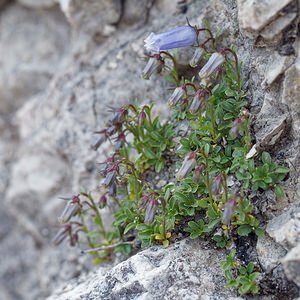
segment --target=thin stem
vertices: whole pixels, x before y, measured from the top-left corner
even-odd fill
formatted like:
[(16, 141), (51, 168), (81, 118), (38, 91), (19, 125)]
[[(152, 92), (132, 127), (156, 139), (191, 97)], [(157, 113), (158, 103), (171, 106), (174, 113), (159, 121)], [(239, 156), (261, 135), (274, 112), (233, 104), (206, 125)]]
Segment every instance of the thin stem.
[(222, 178), (223, 176), (223, 186), (225, 194), (225, 199), (227, 203), (228, 200), (228, 193), (227, 180), (226, 173), (225, 175), (222, 171), (221, 174)]
[(236, 75), (237, 73), (238, 81), (239, 91), (241, 90), (240, 83), (240, 76), (239, 67), (237, 53), (236, 55), (235, 51), (234, 51), (229, 48), (225, 48), (224, 51), (230, 52), (234, 57), (235, 61)]
[(212, 100), (208, 101), (210, 102), (210, 110), (209, 110), (212, 126), (213, 133), (213, 137), (214, 141), (216, 139), (216, 135), (215, 130), (216, 132), (215, 125), (214, 114), (213, 109), (213, 105)]

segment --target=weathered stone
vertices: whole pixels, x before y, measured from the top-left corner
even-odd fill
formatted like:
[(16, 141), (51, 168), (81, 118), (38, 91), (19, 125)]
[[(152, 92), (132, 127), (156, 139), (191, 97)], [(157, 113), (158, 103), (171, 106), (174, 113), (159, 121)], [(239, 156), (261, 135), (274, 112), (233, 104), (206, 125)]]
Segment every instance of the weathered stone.
[(289, 249), (295, 246), (300, 243), (300, 205), (296, 204), (290, 208), (290, 209), (269, 221), (269, 222), (266, 228), (266, 232), (278, 243), (282, 245), (284, 248)]
[[(59, 10), (40, 11), (30, 10), (18, 5), (12, 5), (7, 7), (5, 14), (2, 14), (0, 20), (1, 33), (0, 38), (0, 63), (1, 67), (0, 80), (0, 95), (1, 101), (0, 114), (7, 114), (13, 111), (25, 102), (31, 96), (44, 90), (54, 73), (58, 71), (63, 64), (65, 55), (67, 55), (69, 48), (69, 27), (62, 14)], [(18, 30), (12, 29), (19, 24)]]
[(249, 31), (259, 31), (262, 29), (269, 23), (276, 18), (279, 12), (293, 0), (284, 0), (280, 1), (274, 0), (259, 1), (253, 0), (238, 0), (237, 2), (239, 23), (242, 30)]
[(274, 99), (267, 93), (265, 96), (263, 105), (260, 112), (257, 117), (254, 125), (256, 133), (256, 138), (259, 144), (259, 147), (264, 149), (269, 146), (273, 146), (280, 138), (288, 128), (288, 124), (290, 123), (289, 113), (284, 113), (282, 109), (280, 109), (278, 105), (276, 106)]
[(18, 0), (19, 3), (23, 5), (28, 7), (39, 8), (48, 8), (53, 6), (57, 4), (57, 1), (55, 0)]
[(287, 251), (280, 245), (278, 244), (271, 238), (267, 235), (258, 238), (257, 244), (256, 247), (259, 261), (264, 271), (268, 273), (274, 269), (274, 268), (280, 264), (280, 259), (285, 255)]
[(272, 45), (274, 45), (280, 41), (282, 32), (297, 16), (297, 13), (293, 12), (282, 16), (280, 16), (274, 21), (268, 25), (262, 30), (260, 34), (266, 41), (271, 41), (272, 39)]
[(287, 69), (285, 73), (285, 77), (283, 83), (282, 102), (288, 105), (293, 119), (293, 126), (297, 135), (300, 130), (300, 59), (298, 58), (295, 63), (291, 67)]
[(196, 240), (183, 240), (167, 248), (160, 246), (155, 246), (140, 252), (134, 256), (116, 266), (104, 275), (101, 268), (98, 273), (90, 274), (82, 283), (68, 286), (59, 290), (47, 299), (50, 300), (58, 300), (83, 298), (87, 300), (96, 299), (161, 299), (162, 295), (166, 299), (200, 299), (209, 299), (216, 298), (222, 300), (228, 299), (231, 295), (231, 291), (223, 287), (224, 283), (224, 278), (220, 267), (218, 263), (224, 256), (224, 251), (218, 251), (211, 249), (204, 249)]
[(300, 243), (290, 251), (282, 260), (283, 267), (286, 274), (289, 280), (294, 281), (300, 288)]
[(134, 24), (134, 26), (138, 26), (143, 23), (145, 24), (147, 21), (148, 14), (149, 10), (153, 3), (153, 0), (147, 0), (143, 1), (137, 0), (133, 0), (129, 1), (125, 1), (122, 15), (121, 24)]
[(100, 0), (102, 1), (87, 0), (83, 1), (79, 0), (59, 0), (60, 5), (68, 20), (74, 29), (80, 32), (84, 32), (91, 36), (98, 34), (107, 36), (111, 32), (106, 28), (115, 24), (119, 21), (121, 14), (121, 0)]
[(282, 56), (277, 53), (279, 52), (274, 52), (270, 57), (269, 61), (266, 67), (264, 74), (264, 81), (262, 82), (262, 86), (264, 89), (270, 86), (278, 77), (279, 76), (284, 73), (286, 69), (287, 69), (292, 65), (294, 61), (294, 57), (292, 56)]

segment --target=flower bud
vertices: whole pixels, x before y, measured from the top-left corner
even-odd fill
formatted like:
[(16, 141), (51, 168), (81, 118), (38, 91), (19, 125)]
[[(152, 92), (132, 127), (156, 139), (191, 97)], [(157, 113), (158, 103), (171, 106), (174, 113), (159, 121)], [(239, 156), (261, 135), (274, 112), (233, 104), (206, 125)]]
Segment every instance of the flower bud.
[(99, 202), (99, 207), (100, 209), (104, 208), (107, 204), (107, 199), (106, 194), (104, 194), (100, 197)]
[(144, 110), (143, 110), (139, 112), (138, 116), (138, 120), (139, 126), (142, 126), (146, 118), (146, 114)]
[(202, 176), (203, 168), (198, 166), (198, 167), (195, 168), (193, 175), (193, 179), (192, 179), (194, 183), (199, 183), (200, 178), (201, 174)]
[(158, 202), (155, 197), (155, 195), (152, 195), (147, 204), (147, 206), (145, 214), (144, 223), (148, 225), (151, 225), (153, 223), (155, 215), (156, 210), (158, 206)]
[(184, 91), (182, 87), (176, 87), (173, 93), (170, 97), (168, 101), (168, 104), (170, 108), (174, 107), (179, 101), (183, 95), (184, 93)]
[(197, 92), (190, 106), (189, 111), (192, 114), (197, 114), (200, 110), (204, 108), (206, 104), (205, 102), (204, 95), (205, 97), (204, 90), (202, 89), (198, 91)]
[(214, 72), (215, 72), (218, 67), (223, 63), (224, 63), (225, 59), (223, 55), (219, 53), (213, 53), (209, 60), (208, 61), (199, 72), (199, 76), (202, 78), (207, 78)]
[(71, 232), (71, 226), (70, 224), (66, 224), (58, 230), (58, 231), (52, 240), (52, 243), (55, 245), (53, 246), (57, 246), (62, 243), (62, 242)]
[(148, 80), (154, 72), (158, 71), (160, 68), (162, 61), (162, 59), (159, 54), (155, 54), (154, 56), (149, 59), (142, 73), (142, 78), (146, 80)]
[(70, 240), (70, 246), (73, 246), (71, 247), (75, 246), (78, 241), (78, 234), (77, 233), (73, 233), (75, 234), (71, 235)]
[(58, 219), (61, 224), (65, 224), (67, 222), (80, 211), (80, 205), (76, 202), (71, 201), (73, 200), (69, 200), (66, 205), (61, 215)]
[(149, 51), (154, 52), (158, 52), (163, 50), (167, 50), (175, 48), (184, 47), (189, 46), (194, 44), (197, 38), (196, 31), (190, 26), (186, 25), (172, 29), (168, 31), (156, 34), (152, 33), (144, 40), (145, 44), (145, 48)]
[(110, 186), (114, 183), (116, 179), (117, 173), (115, 170), (113, 170), (107, 174), (103, 184), (105, 187), (109, 187)]
[(236, 194), (235, 196), (227, 201), (224, 206), (224, 210), (222, 218), (222, 223), (228, 225), (230, 222), (232, 216), (234, 212), (234, 210), (237, 205), (236, 198)]
[(145, 208), (147, 204), (149, 199), (149, 195), (145, 195), (147, 196), (144, 196), (141, 198), (140, 199), (138, 202), (138, 207), (139, 209), (143, 209)]
[(192, 68), (195, 68), (197, 65), (203, 54), (204, 50), (205, 49), (197, 47), (195, 51), (192, 58), (190, 59), (189, 63)]
[(106, 141), (107, 137), (104, 135), (99, 136), (101, 137), (96, 137), (90, 146), (91, 149), (96, 151), (103, 143), (104, 142)]
[(117, 192), (117, 187), (116, 182), (113, 182), (108, 188), (108, 195), (114, 197), (116, 196)]
[(222, 185), (223, 179), (221, 173), (213, 180), (213, 182), (211, 190), (212, 195), (216, 196), (220, 194), (221, 192)]
[(191, 152), (189, 153), (188, 153), (184, 160), (180, 169), (176, 174), (176, 179), (179, 181), (183, 180), (186, 176), (187, 177), (194, 167), (196, 166), (197, 162), (197, 156), (195, 152)]

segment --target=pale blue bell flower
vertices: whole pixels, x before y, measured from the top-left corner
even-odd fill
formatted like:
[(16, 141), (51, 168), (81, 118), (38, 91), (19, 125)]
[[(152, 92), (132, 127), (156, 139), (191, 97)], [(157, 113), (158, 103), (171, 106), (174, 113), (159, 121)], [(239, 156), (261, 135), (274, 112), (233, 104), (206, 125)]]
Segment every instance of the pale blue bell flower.
[(184, 47), (193, 45), (197, 39), (197, 35), (195, 30), (190, 26), (186, 25), (180, 27), (174, 28), (165, 32), (160, 33), (156, 34), (152, 32), (144, 41), (145, 43), (145, 48), (149, 51), (153, 52), (157, 52), (170, 49)]

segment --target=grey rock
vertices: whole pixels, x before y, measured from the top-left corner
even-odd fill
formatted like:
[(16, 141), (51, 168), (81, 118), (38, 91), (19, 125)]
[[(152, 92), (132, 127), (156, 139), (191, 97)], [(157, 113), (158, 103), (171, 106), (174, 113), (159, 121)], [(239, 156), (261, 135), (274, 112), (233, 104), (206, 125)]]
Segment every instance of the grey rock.
[(254, 125), (256, 133), (255, 135), (259, 145), (259, 147), (263, 149), (269, 146), (274, 146), (287, 130), (290, 122), (290, 117), (288, 112), (284, 112), (280, 107), (274, 100), (274, 99), (270, 94), (266, 94), (265, 96), (263, 105), (257, 117)]
[(35, 8), (48, 8), (53, 6), (57, 4), (57, 1), (55, 0), (18, 0), (19, 3), (25, 6)]
[(299, 116), (300, 106), (300, 59), (298, 58), (295, 63), (291, 67), (287, 69), (285, 73), (285, 77), (283, 83), (282, 102), (288, 105), (289, 109), (290, 109), (293, 120), (293, 127), (296, 135), (298, 136), (300, 128), (300, 120)]
[(272, 271), (274, 268), (280, 264), (280, 259), (284, 257), (287, 251), (280, 245), (267, 235), (258, 238), (256, 248), (259, 260), (260, 263), (263, 268), (264, 271), (268, 273)]
[(294, 205), (286, 211), (269, 221), (269, 222), (266, 228), (266, 232), (278, 243), (288, 250), (295, 246), (299, 244), (300, 240), (300, 208), (299, 203)]
[(286, 274), (289, 280), (294, 281), (300, 288), (300, 243), (290, 251), (282, 260), (283, 267)]
[(265, 40), (266, 41), (271, 41), (272, 45), (276, 45), (281, 39), (283, 30), (297, 17), (297, 13), (296, 12), (292, 12), (285, 15), (281, 16), (280, 16), (274, 21), (268, 25), (262, 30), (260, 34)]
[(1, 28), (0, 43), (0, 63), (1, 67), (0, 82), (0, 95), (1, 101), (0, 114), (7, 114), (14, 111), (30, 97), (44, 90), (55, 72), (58, 72), (63, 65), (65, 56), (69, 51), (69, 29), (68, 25), (59, 9), (44, 11), (38, 11), (26, 9), (19, 5), (10, 5), (1, 16), (0, 23)]
[(285, 0), (281, 1), (273, 0), (260, 1), (250, 0), (238, 0), (237, 2), (239, 23), (242, 30), (246, 31), (255, 32), (259, 31), (265, 27), (269, 23), (276, 18), (279, 12), (292, 1), (290, 0)]
[(272, 84), (273, 84), (275, 80), (289, 68), (294, 62), (294, 57), (292, 56), (281, 56), (277, 53), (279, 52), (274, 52), (270, 57), (269, 61), (267, 65), (264, 74), (264, 81), (262, 82), (262, 86), (263, 88), (267, 88)]
[(96, 34), (107, 36), (111, 34), (113, 29), (113, 25), (118, 23), (120, 19), (121, 13), (121, 0), (102, 0), (98, 1), (90, 0), (83, 1), (79, 0), (59, 0), (59, 2), (63, 12), (73, 28), (78, 31), (82, 31), (91, 36), (93, 36)]
[(160, 246), (155, 246), (142, 251), (125, 261), (119, 264), (113, 268), (104, 275), (101, 269), (97, 272), (88, 276), (83, 283), (69, 287), (65, 290), (61, 289), (54, 293), (48, 300), (53, 300), (76, 299), (83, 298), (88, 300), (95, 299), (162, 299), (162, 295), (166, 299), (199, 299), (199, 295), (203, 299), (228, 299), (228, 297), (233, 296), (229, 290), (224, 288), (224, 279), (218, 261), (224, 257), (224, 251), (218, 251), (211, 249), (204, 249), (196, 240), (183, 240), (167, 248)]

